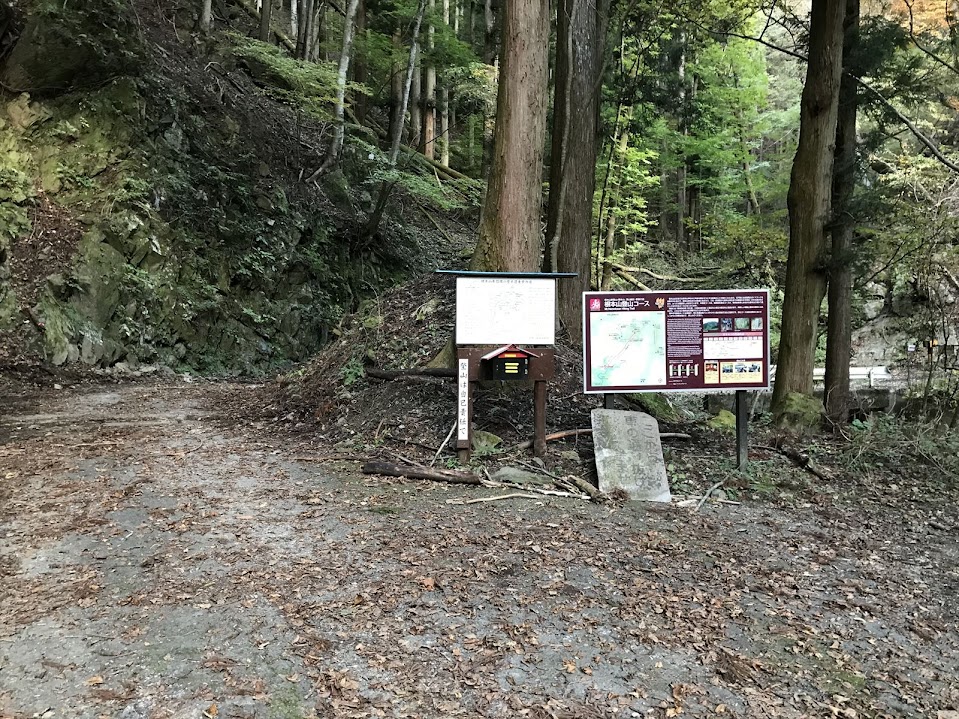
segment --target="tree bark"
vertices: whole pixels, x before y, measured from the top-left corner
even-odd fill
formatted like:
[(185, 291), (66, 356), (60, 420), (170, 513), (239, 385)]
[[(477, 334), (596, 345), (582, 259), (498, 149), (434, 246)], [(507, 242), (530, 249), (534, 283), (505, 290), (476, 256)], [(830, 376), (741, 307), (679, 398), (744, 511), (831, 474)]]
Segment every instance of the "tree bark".
[(360, 0), (349, 0), (344, 21), (344, 25), (342, 47), (338, 66), (335, 111), (335, 124), (333, 137), (326, 158), (320, 168), (313, 173), (309, 179), (314, 179), (336, 163), (345, 141), (345, 92), (354, 34), (354, 20)]
[[(395, 167), (402, 142), (403, 122), (410, 99), (413, 79), (416, 74), (416, 59), (418, 51), (418, 39), (422, 21), (426, 6), (426, 0), (420, 0), (412, 37), (405, 78), (399, 105), (396, 109), (396, 120), (393, 124), (388, 161), (390, 167)], [(367, 242), (374, 236), (382, 219), (393, 184), (383, 180), (381, 184), (378, 199), (364, 232), (364, 237)]]
[[(429, 159), (434, 159), (435, 155), (436, 125), (436, 68), (431, 58), (425, 63), (423, 104), (423, 154)], [(434, 47), (435, 28), (431, 21), (427, 28), (427, 49), (432, 51)], [(431, 14), (435, 7), (435, 0), (429, 0), (429, 9)]]
[(202, 3), (199, 23), (201, 31), (206, 32), (210, 32), (212, 25), (212, 0), (203, 0)]
[(272, 37), (271, 29), (271, 25), (273, 5), (273, 0), (262, 0), (260, 12), (260, 17), (259, 40), (262, 42), (270, 42)]
[(773, 414), (782, 422), (787, 396), (792, 393), (812, 396), (819, 312), (826, 287), (824, 255), (826, 247), (826, 227), (830, 219), (833, 154), (836, 132), (840, 80), (842, 65), (842, 38), (845, 3), (837, 0), (813, 0), (810, 30), (810, 50), (800, 109), (800, 138), (792, 169), (787, 199), (790, 233), (779, 357), (772, 406)]
[(421, 105), (422, 91), (422, 69), (417, 59), (411, 83), (409, 97), (410, 126), (409, 141), (410, 146), (422, 151), (422, 109)]
[[(439, 89), (439, 137), (440, 161), (443, 166), (449, 166), (450, 124), (449, 101), (449, 88), (445, 79)], [(451, 17), (451, 11), (450, 0), (443, 0), (443, 23), (449, 29)], [(454, 36), (459, 28), (453, 28)], [(457, 12), (454, 8), (453, 15)]]
[(504, 4), (502, 16), (502, 50), (497, 102), (497, 119), (490, 177), (480, 223), (478, 243), (470, 267), (477, 270), (537, 272), (540, 268), (541, 241), (540, 220), (548, 71), (549, 0), (512, 0)]
[[(365, 124), (369, 103), (369, 99), (365, 93), (357, 93), (352, 107), (357, 120), (360, 124)], [(368, 74), (365, 54), (361, 52), (355, 57), (353, 68), (353, 78), (355, 82), (362, 84), (366, 83)], [(366, 11), (367, 7), (366, 0), (360, 0), (356, 18), (356, 36), (368, 38)]]
[(828, 286), (827, 340), (825, 370), (825, 402), (826, 416), (838, 426), (848, 423), (851, 397), (849, 370), (852, 347), (852, 274), (854, 219), (851, 206), (856, 179), (858, 89), (852, 75), (859, 75), (854, 60), (858, 45), (860, 17), (860, 0), (845, 0), (845, 11), (843, 49), (843, 66), (846, 73), (841, 78), (832, 188), (832, 202), (831, 251)]
[(607, 3), (603, 0), (563, 0), (558, 7), (557, 30), (557, 52), (552, 152), (547, 227), (552, 265), (557, 271), (577, 273), (577, 278), (563, 280), (557, 287), (558, 317), (574, 342), (579, 342), (582, 328), (582, 293), (590, 288), (590, 256), (595, 170), (598, 148), (599, 85), (606, 29)]

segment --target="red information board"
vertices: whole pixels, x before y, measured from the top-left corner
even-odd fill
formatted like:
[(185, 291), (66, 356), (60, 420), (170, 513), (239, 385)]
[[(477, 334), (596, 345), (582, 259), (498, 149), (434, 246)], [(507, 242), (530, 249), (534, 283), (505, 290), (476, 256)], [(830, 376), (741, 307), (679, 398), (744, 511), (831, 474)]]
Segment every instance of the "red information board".
[(586, 393), (661, 391), (720, 391), (769, 388), (769, 291), (747, 290), (633, 292), (584, 292), (584, 383)]

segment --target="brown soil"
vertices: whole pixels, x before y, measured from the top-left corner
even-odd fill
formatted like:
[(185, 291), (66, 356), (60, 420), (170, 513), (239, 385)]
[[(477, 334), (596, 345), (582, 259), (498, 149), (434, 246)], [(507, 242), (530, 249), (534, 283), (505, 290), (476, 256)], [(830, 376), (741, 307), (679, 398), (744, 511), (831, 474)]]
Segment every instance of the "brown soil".
[[(354, 463), (323, 460), (339, 450), (317, 437), (277, 435), (277, 422), (237, 418), (236, 409), (259, 401), (256, 386), (179, 381), (171, 384), (79, 385), (69, 390), (6, 388), (0, 435), (0, 716), (131, 717), (406, 717), (823, 716), (948, 717), (959, 708), (959, 637), (955, 597), (959, 584), (957, 492), (899, 477), (895, 492), (882, 485), (890, 475), (849, 475), (824, 483), (773, 455), (754, 458), (754, 470), (780, 484), (774, 494), (739, 491), (740, 505), (708, 502), (699, 513), (690, 507), (600, 504), (548, 497), (462, 504), (503, 491), (362, 475)], [(714, 437), (673, 452), (710, 480), (720, 468)], [(393, 444), (360, 449), (393, 457)]]

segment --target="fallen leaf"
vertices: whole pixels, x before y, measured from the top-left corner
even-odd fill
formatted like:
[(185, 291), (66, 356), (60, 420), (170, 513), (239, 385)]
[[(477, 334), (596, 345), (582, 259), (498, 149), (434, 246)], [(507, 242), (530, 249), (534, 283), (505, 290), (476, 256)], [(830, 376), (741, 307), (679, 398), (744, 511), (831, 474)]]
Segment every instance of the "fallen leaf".
[(428, 591), (432, 591), (435, 589), (436, 585), (435, 579), (430, 577), (424, 577), (419, 580), (421, 585), (425, 587)]
[(563, 660), (563, 665), (567, 673), (575, 673), (578, 668), (576, 664), (571, 660)]
[(218, 716), (219, 713), (217, 705), (213, 702), (207, 709), (202, 712), (204, 717), (208, 719), (212, 719)]
[(83, 682), (88, 686), (94, 686), (103, 684), (105, 680), (101, 675), (97, 675), (89, 678)]

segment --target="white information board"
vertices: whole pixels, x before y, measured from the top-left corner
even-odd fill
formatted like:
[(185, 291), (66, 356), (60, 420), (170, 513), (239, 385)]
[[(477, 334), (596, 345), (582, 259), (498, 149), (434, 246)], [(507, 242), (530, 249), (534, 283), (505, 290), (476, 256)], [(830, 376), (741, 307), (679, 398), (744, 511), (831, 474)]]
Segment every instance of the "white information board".
[(456, 345), (499, 345), (510, 344), (551, 345), (555, 343), (555, 279), (523, 278), (458, 277), (456, 288)]

